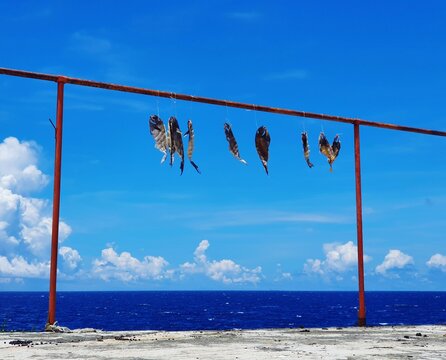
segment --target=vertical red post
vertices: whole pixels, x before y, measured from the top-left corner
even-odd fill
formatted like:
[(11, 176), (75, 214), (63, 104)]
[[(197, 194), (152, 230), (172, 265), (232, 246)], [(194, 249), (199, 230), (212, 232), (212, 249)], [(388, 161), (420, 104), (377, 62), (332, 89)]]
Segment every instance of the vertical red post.
[(49, 305), (47, 326), (55, 324), (56, 298), (57, 263), (58, 257), (59, 220), (60, 206), (60, 195), (61, 173), (62, 147), (63, 110), (63, 103), (65, 78), (59, 77), (57, 81), (57, 93), (56, 124), (56, 139), (55, 154), (54, 177), (53, 205), (52, 226), (51, 258), (50, 269)]
[(361, 181), (360, 154), (360, 140), (359, 123), (354, 123), (354, 139), (355, 161), (355, 170), (356, 192), (356, 206), (357, 228), (357, 240), (358, 262), (358, 271), (359, 293), (358, 325), (362, 327), (366, 325), (365, 297), (364, 282), (364, 273), (363, 250), (363, 239), (362, 216), (362, 204)]

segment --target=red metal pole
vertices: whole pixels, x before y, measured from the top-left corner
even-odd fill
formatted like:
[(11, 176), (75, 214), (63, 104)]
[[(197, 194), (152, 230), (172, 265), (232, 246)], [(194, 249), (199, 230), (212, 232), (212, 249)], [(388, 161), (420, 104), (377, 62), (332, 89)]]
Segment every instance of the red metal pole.
[(49, 302), (48, 318), (47, 325), (54, 325), (55, 321), (56, 303), (56, 289), (57, 271), (58, 249), (59, 225), (60, 201), (61, 170), (62, 150), (63, 103), (65, 78), (59, 77), (57, 81), (57, 100), (56, 117), (56, 141), (54, 173), (53, 211), (52, 224), (52, 235), (51, 252), (50, 275)]
[(363, 240), (362, 217), (362, 205), (361, 182), (360, 155), (360, 140), (359, 123), (354, 123), (354, 139), (355, 161), (356, 198), (356, 205), (357, 227), (357, 240), (358, 262), (358, 271), (359, 293), (358, 325), (362, 327), (366, 325), (365, 297), (364, 282), (364, 273), (363, 250)]

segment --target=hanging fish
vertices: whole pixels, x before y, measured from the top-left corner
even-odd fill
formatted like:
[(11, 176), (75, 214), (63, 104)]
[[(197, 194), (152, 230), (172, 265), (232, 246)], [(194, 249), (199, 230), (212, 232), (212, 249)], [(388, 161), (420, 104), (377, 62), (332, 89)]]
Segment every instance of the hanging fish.
[(269, 156), (269, 151), (268, 153), (270, 142), (270, 135), (268, 131), (265, 126), (262, 126), (258, 128), (258, 129), (255, 136), (255, 143), (257, 152), (264, 167), (267, 175), (268, 175), (268, 171), (267, 164)]
[(170, 118), (168, 124), (167, 137), (166, 135), (167, 142), (167, 146), (169, 151), (170, 157), (170, 161), (169, 163), (171, 167), (174, 163), (175, 145), (173, 141), (173, 137), (171, 135), (171, 123)]
[(336, 135), (333, 141), (332, 145), (332, 149), (334, 157), (333, 162), (337, 157), (339, 153), (341, 148), (341, 144), (339, 136), (340, 135)]
[(167, 143), (166, 130), (163, 121), (156, 115), (151, 115), (149, 121), (149, 126), (150, 132), (153, 137), (155, 141), (155, 147), (164, 154), (161, 160), (161, 164), (166, 160), (167, 154)]
[(177, 119), (173, 116), (169, 118), (168, 126), (169, 124), (169, 139), (170, 161), (170, 165), (172, 166), (174, 159), (174, 155), (176, 151), (181, 159), (180, 170), (182, 175), (184, 168), (184, 150), (181, 131), (179, 127)]
[(197, 164), (192, 160), (192, 156), (194, 148), (194, 131), (193, 127), (192, 122), (191, 120), (188, 120), (187, 127), (188, 125), (188, 129), (187, 132), (183, 135), (185, 136), (189, 135), (188, 143), (188, 147), (187, 154), (190, 162), (195, 169), (200, 175), (202, 173), (199, 169)]
[(307, 163), (310, 168), (314, 166), (310, 161), (309, 154), (310, 156), (310, 151), (308, 141), (308, 137), (307, 132), (302, 132), (302, 140), (304, 153), (304, 157)]
[(340, 136), (336, 135), (333, 142), (333, 145), (330, 145), (323, 132), (321, 132), (319, 138), (319, 144), (320, 152), (327, 157), (328, 162), (330, 166), (330, 171), (332, 171), (332, 165), (338, 155), (338, 154), (340, 150), (340, 142), (339, 137)]
[(235, 158), (236, 158), (241, 162), (246, 165), (248, 165), (246, 161), (240, 157), (238, 146), (235, 138), (232, 131), (231, 126), (227, 123), (224, 124), (224, 129), (226, 137), (227, 142), (228, 140), (229, 146), (229, 150)]

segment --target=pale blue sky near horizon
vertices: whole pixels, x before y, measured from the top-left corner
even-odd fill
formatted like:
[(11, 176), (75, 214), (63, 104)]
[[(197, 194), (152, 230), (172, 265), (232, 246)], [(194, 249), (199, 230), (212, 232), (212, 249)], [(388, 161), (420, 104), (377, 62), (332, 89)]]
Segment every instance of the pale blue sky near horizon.
[[(61, 218), (63, 222), (58, 290), (132, 290), (183, 289), (284, 290), (357, 290), (353, 129), (352, 125), (307, 119), (66, 85), (64, 111)], [(0, 3), (1, 54), (0, 66), (217, 98), (445, 131), (446, 35), (446, 4), (441, 1), (339, 1), (278, 1), (160, 2), (132, 1), (123, 6), (121, 2), (25, 1)], [(445, 138), (361, 126), (361, 140), (366, 290), (446, 290), (446, 189)], [(47, 290), (54, 141), (54, 132), (47, 118), (55, 120), (56, 84), (0, 75), (0, 290)], [(193, 120), (195, 131), (194, 159), (203, 173), (198, 175), (186, 159), (184, 175), (180, 176), (178, 157), (171, 169), (168, 163), (160, 164), (162, 154), (156, 150), (146, 124), (150, 114), (159, 114), (164, 121), (175, 114), (184, 133), (188, 118)], [(254, 145), (255, 130), (265, 124), (271, 135), (269, 176), (265, 175)], [(318, 151), (317, 138), (323, 130), (330, 140), (339, 133), (343, 147), (330, 172), (326, 159)], [(231, 122), (246, 167), (231, 156), (223, 131), (224, 122)], [(308, 169), (303, 156), (300, 133), (307, 130), (314, 168)]]

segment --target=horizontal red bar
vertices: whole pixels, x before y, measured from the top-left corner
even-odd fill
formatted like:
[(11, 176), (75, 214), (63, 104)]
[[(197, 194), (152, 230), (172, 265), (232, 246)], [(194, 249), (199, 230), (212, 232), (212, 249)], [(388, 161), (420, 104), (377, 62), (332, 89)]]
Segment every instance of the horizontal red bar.
[(393, 124), (376, 122), (355, 118), (351, 118), (307, 112), (281, 108), (277, 108), (265, 106), (204, 97), (149, 89), (94, 81), (69, 77), (24, 71), (5, 68), (0, 68), (0, 74), (58, 82), (63, 82), (69, 84), (100, 88), (110, 90), (126, 92), (188, 101), (204, 103), (215, 105), (272, 113), (323, 120), (361, 125), (410, 132), (426, 134), (446, 137), (446, 131), (433, 130), (404, 126)]

